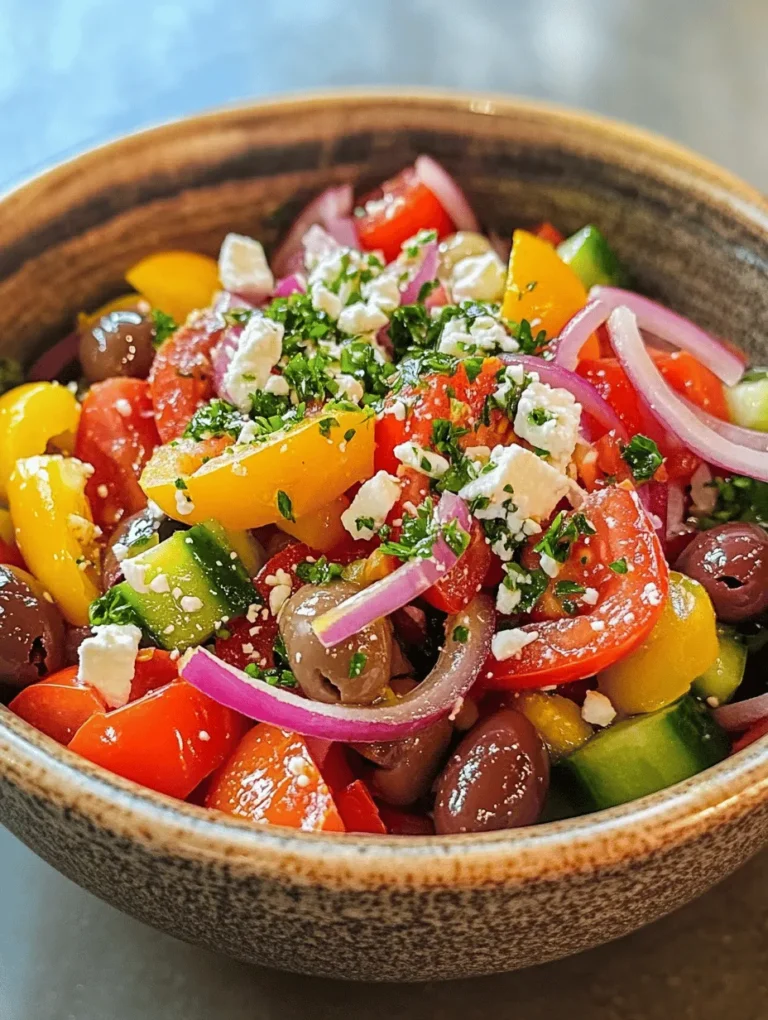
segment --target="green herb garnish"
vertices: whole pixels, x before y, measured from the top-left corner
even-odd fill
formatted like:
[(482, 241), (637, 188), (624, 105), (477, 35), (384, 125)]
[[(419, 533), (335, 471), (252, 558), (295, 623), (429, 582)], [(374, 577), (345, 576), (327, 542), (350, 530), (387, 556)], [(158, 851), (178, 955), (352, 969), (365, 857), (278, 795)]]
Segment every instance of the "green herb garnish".
[(641, 434), (636, 434), (627, 445), (621, 445), (621, 455), (629, 467), (634, 479), (639, 482), (650, 480), (664, 461), (656, 443), (651, 439)]
[(295, 518), (293, 514), (292, 506), (292, 502), (289, 496), (282, 490), (278, 490), (277, 495), (277, 506), (280, 513), (285, 519), (291, 522), (295, 522)]

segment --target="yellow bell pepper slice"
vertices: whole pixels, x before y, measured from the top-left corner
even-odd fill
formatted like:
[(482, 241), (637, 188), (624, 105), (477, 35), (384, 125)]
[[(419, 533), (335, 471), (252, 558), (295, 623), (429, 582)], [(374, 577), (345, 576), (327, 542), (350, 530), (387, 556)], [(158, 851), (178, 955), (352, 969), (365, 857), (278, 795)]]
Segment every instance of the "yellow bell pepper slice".
[(81, 627), (88, 623), (89, 604), (100, 595), (99, 578), (97, 567), (99, 529), (93, 525), (90, 507), (85, 494), (85, 484), (91, 473), (91, 467), (74, 458), (66, 458), (59, 455), (42, 455), (19, 460), (8, 482), (8, 499), (18, 545), (30, 571), (50, 593), (69, 623)]
[(593, 728), (582, 718), (579, 706), (573, 701), (563, 696), (534, 690), (522, 692), (517, 696), (512, 706), (523, 714), (534, 726), (541, 736), (552, 758), (557, 759), (565, 756), (587, 742), (593, 734)]
[(277, 522), (279, 529), (321, 553), (327, 553), (344, 541), (348, 534), (341, 523), (341, 515), (350, 505), (349, 499), (342, 495), (308, 514), (298, 518), (293, 522), (283, 519)]
[(9, 511), (5, 509), (0, 509), (0, 541), (15, 548), (16, 544), (15, 530), (13, 526), (12, 518)]
[[(200, 445), (191, 440), (180, 440), (157, 449), (144, 470), (140, 482), (145, 494), (173, 519), (193, 524), (212, 518), (231, 529), (248, 529), (270, 524), (292, 524), (291, 515), (297, 522), (337, 498), (354, 483), (369, 477), (373, 473), (374, 419), (367, 410), (323, 410), (321, 415), (305, 419), (289, 429), (276, 432), (259, 443), (229, 447), (220, 455), (201, 464)], [(334, 417), (338, 427), (322, 430), (320, 422)]]
[(64, 386), (50, 382), (36, 382), (22, 385), (7, 392), (0, 399), (0, 498), (6, 499), (8, 482), (17, 460), (46, 452), (50, 445), (63, 452), (72, 452), (80, 415), (80, 406), (74, 395)]
[(543, 329), (549, 338), (557, 336), (570, 318), (586, 304), (587, 292), (576, 274), (560, 257), (550, 243), (524, 230), (516, 230), (514, 234), (502, 311), (504, 317), (519, 323), (524, 319), (529, 322), (534, 333)]
[(620, 713), (629, 715), (651, 712), (670, 704), (689, 690), (691, 683), (714, 663), (719, 649), (715, 614), (709, 595), (700, 583), (678, 572), (670, 572), (669, 596), (662, 614), (647, 640), (636, 650), (598, 675), (598, 686)]
[(126, 271), (126, 281), (154, 307), (172, 316), (178, 324), (183, 324), (191, 311), (209, 306), (219, 286), (218, 265), (214, 259), (194, 252), (176, 251), (165, 251), (148, 256)]

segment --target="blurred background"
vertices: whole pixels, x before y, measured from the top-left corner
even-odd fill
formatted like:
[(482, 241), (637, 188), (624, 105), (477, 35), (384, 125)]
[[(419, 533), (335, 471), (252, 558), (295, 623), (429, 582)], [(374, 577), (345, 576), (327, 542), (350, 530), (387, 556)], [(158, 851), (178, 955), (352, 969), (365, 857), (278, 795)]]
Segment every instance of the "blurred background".
[[(427, 0), (89, 0), (0, 0), (0, 186), (6, 187), (58, 159), (128, 131), (216, 105), (300, 89), (396, 84), (516, 93), (579, 106), (646, 126), (684, 142), (768, 191), (768, 135), (764, 123), (768, 88), (768, 3), (764, 0)], [(176, 942), (122, 916), (57, 875), (5, 832), (0, 833), (0, 1020), (184, 1020), (328, 1017), (402, 1018), (514, 1016), (518, 1020), (543, 1020), (561, 1012), (594, 1020), (732, 1020), (764, 1020), (768, 1013), (768, 858), (765, 854), (697, 903), (644, 931), (580, 957), (519, 974), (447, 985), (366, 988), (249, 969)]]

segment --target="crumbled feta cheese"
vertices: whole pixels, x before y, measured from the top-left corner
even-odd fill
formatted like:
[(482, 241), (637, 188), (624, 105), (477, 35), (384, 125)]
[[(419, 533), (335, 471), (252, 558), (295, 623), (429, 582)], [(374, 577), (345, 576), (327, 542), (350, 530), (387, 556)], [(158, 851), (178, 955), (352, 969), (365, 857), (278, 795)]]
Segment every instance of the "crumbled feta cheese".
[(589, 690), (586, 694), (581, 713), (583, 719), (590, 724), (605, 727), (611, 724), (616, 717), (616, 712), (610, 700), (603, 694), (598, 691)]
[[(537, 530), (537, 521), (549, 516), (559, 501), (571, 491), (571, 481), (533, 453), (518, 445), (498, 446), (492, 451), (489, 465), (493, 466), (461, 488), (459, 495), (468, 502), (480, 499), (487, 501), (487, 505), (476, 508), (473, 514), (480, 520), (504, 519), (514, 541), (520, 541)], [(493, 548), (502, 559), (509, 560), (513, 552), (508, 542), (496, 541)]]
[(591, 629), (596, 632), (600, 632), (604, 631), (606, 626), (605, 621), (601, 620), (591, 620), (590, 625)]
[(130, 403), (126, 398), (121, 398), (115, 401), (115, 409), (121, 417), (126, 418), (130, 417), (132, 413), (132, 408)]
[(283, 325), (261, 315), (253, 315), (244, 327), (237, 348), (224, 376), (223, 388), (230, 396), (234, 404), (243, 412), (247, 412), (251, 405), (250, 395), (256, 390), (264, 389), (270, 377), (273, 368), (279, 361), (282, 354)]
[(220, 281), (226, 290), (251, 299), (260, 299), (271, 293), (274, 288), (274, 277), (268, 265), (263, 246), (257, 241), (249, 237), (234, 233), (228, 233), (221, 246), (218, 262)]
[(100, 528), (87, 518), (77, 514), (72, 513), (68, 515), (67, 524), (69, 530), (78, 543), (82, 546), (92, 545), (96, 539), (100, 537), (102, 533)]
[(363, 297), (369, 305), (377, 308), (384, 314), (389, 317), (400, 304), (401, 295), (396, 278), (389, 273), (385, 273), (362, 284), (361, 291)]
[(270, 611), (273, 616), (278, 616), (284, 604), (291, 595), (291, 586), (286, 584), (278, 584), (271, 588), (269, 596), (269, 605)]
[(541, 568), (548, 577), (553, 578), (557, 577), (561, 568), (561, 564), (547, 553), (542, 553), (540, 557), (540, 564)]
[(405, 442), (396, 446), (393, 451), (396, 458), (405, 465), (431, 478), (439, 479), (448, 471), (450, 464), (446, 458), (439, 454), (425, 449), (413, 443)]
[(460, 358), (479, 353), (492, 353), (499, 350), (511, 352), (518, 349), (518, 344), (507, 332), (504, 326), (490, 314), (475, 318), (470, 326), (466, 318), (460, 316), (449, 320), (442, 329), (438, 346), (438, 351)]
[(274, 587), (280, 585), (286, 585), (290, 587), (292, 582), (291, 579), (290, 574), (282, 568), (278, 568), (274, 574), (267, 575), (264, 582), (270, 587)]
[(122, 570), (124, 578), (128, 585), (138, 593), (146, 593), (150, 590), (147, 584), (145, 575), (148, 569), (148, 564), (142, 563), (140, 559), (132, 558), (122, 560)]
[(321, 281), (318, 281), (311, 286), (310, 294), (313, 310), (325, 312), (334, 322), (338, 318), (342, 308), (342, 303), (338, 295), (333, 292)]
[(523, 649), (538, 638), (538, 631), (526, 631), (521, 628), (515, 628), (498, 632), (493, 636), (491, 646), (493, 656), (499, 661), (519, 657)]
[(650, 582), (645, 585), (643, 592), (641, 594), (641, 601), (652, 606), (659, 606), (662, 600), (662, 596), (658, 588), (653, 582)]
[(270, 374), (263, 391), (279, 396), (286, 396), (290, 393), (290, 388), (288, 383), (284, 376), (276, 374)]
[(248, 623), (253, 624), (257, 621), (261, 607), (260, 603), (252, 603), (248, 608), (246, 614), (246, 619)]
[(203, 602), (199, 597), (186, 595), (180, 599), (180, 607), (184, 613), (194, 613), (203, 608)]
[(382, 414), (391, 414), (397, 421), (402, 421), (406, 420), (408, 407), (404, 401), (400, 399), (395, 399), (392, 403), (385, 407)]
[(360, 402), (364, 395), (364, 388), (360, 381), (353, 376), (344, 373), (340, 373), (334, 377), (339, 386), (337, 397), (349, 400), (356, 403)]
[[(502, 408), (506, 408), (508, 397), (513, 388), (517, 389), (522, 386), (525, 378), (525, 371), (523, 365), (516, 365), (506, 366), (502, 376), (492, 395), (493, 400)], [(533, 376), (538, 377), (534, 372)]]
[(112, 545), (111, 550), (117, 561), (119, 564), (127, 555), (130, 547), (124, 543), (116, 542)]
[(565, 469), (572, 458), (578, 440), (582, 408), (569, 391), (563, 388), (554, 388), (545, 383), (531, 382), (522, 392), (513, 426), (516, 435), (538, 448), (547, 451), (553, 464), (561, 470)]
[(489, 447), (484, 445), (467, 447), (464, 452), (469, 459), (484, 465), (490, 460), (491, 451)]
[(504, 264), (495, 251), (489, 250), (483, 253), (471, 255), (458, 261), (453, 268), (449, 285), (452, 299), (456, 304), (466, 300), (495, 302), (500, 301), (504, 293), (506, 281), (506, 270)]
[(597, 589), (588, 586), (582, 596), (582, 601), (588, 605), (593, 606), (597, 604), (599, 598), (599, 594)]
[(514, 613), (521, 600), (522, 594), (518, 589), (512, 589), (503, 584), (500, 584), (497, 592), (496, 605), (498, 612), (504, 615), (510, 615)]
[[(354, 539), (371, 539), (385, 521), (400, 495), (401, 487), (397, 478), (381, 470), (360, 487), (351, 504), (341, 515), (342, 524)], [(372, 521), (373, 527), (369, 526)]]
[(167, 575), (163, 573), (159, 573), (148, 583), (149, 590), (155, 593), (160, 594), (168, 593), (170, 590), (169, 581)]
[(177, 512), (180, 516), (186, 516), (191, 514), (195, 508), (193, 503), (184, 490), (177, 489), (175, 493), (175, 504)]
[(351, 336), (375, 332), (387, 324), (389, 320), (387, 315), (378, 307), (370, 302), (356, 302), (344, 308), (340, 313), (337, 324), (341, 331)]
[(203, 742), (207, 742), (211, 739), (208, 731), (204, 730), (200, 730), (198, 734), (198, 738)]
[(109, 708), (118, 708), (128, 703), (141, 636), (139, 628), (131, 624), (123, 625), (110, 624), (93, 628), (94, 634), (82, 642), (79, 648), (79, 658), (78, 679), (93, 687), (101, 694)]
[(109, 496), (109, 490), (107, 485), (103, 483), (97, 486), (97, 494), (100, 498), (105, 499)]

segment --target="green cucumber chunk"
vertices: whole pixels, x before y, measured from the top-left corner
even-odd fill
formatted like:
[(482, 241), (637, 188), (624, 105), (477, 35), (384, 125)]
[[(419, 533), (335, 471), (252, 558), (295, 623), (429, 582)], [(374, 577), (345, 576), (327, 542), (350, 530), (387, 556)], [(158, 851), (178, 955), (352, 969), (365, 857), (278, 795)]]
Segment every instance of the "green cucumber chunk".
[(587, 290), (596, 285), (626, 287), (630, 282), (630, 276), (600, 231), (589, 224), (562, 242), (557, 248), (558, 254), (563, 261), (570, 265)]
[(739, 426), (765, 432), (768, 432), (768, 369), (753, 369), (748, 372), (743, 380), (734, 386), (725, 388), (726, 401), (732, 422)]
[(748, 652), (746, 645), (736, 637), (733, 630), (724, 626), (718, 626), (719, 651), (716, 660), (702, 675), (693, 681), (692, 692), (704, 700), (715, 698), (718, 704), (724, 704), (731, 700), (743, 680)]
[[(144, 566), (143, 585), (148, 591), (138, 591), (126, 580), (113, 587), (90, 608), (92, 624), (135, 622), (161, 648), (182, 650), (209, 640), (222, 619), (242, 615), (258, 598), (247, 572), (219, 525), (207, 522), (176, 533), (163, 542), (132, 558), (133, 569)], [(152, 583), (161, 577), (161, 583), (152, 588)]]
[(674, 703), (650, 714), (632, 717), (600, 732), (565, 759), (553, 771), (553, 777), (564, 794), (583, 811), (597, 810), (618, 805), (658, 791), (689, 778), (725, 758), (730, 750), (730, 741), (705, 706), (688, 694)]

